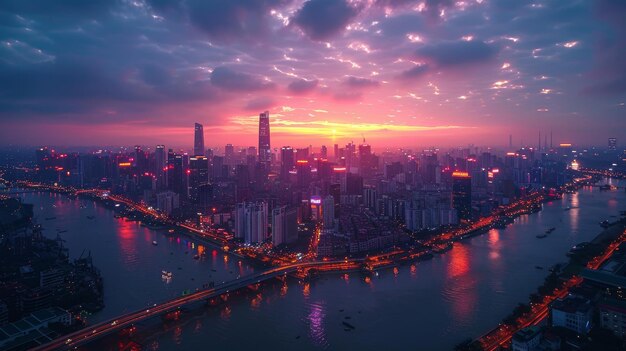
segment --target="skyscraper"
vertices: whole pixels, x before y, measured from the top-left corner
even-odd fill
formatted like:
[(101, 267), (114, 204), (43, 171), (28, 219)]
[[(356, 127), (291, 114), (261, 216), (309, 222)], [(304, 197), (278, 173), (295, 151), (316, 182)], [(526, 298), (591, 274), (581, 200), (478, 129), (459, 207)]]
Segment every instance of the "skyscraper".
[(609, 138), (608, 139), (608, 149), (613, 151), (617, 149), (617, 139), (613, 137)]
[(259, 162), (265, 163), (269, 163), (271, 160), (270, 137), (270, 131), (269, 112), (265, 111), (259, 115), (259, 144), (258, 148), (259, 156)]
[(458, 218), (463, 219), (471, 219), (471, 201), (472, 197), (471, 190), (471, 178), (467, 172), (453, 172), (453, 207), (457, 210), (458, 214)]
[(235, 212), (235, 237), (242, 239), (248, 244), (254, 244), (263, 242), (268, 237), (268, 226), (267, 203), (263, 202), (256, 203), (238, 203)]
[(160, 190), (165, 189), (166, 185), (166, 173), (167, 169), (166, 160), (166, 156), (165, 152), (164, 145), (157, 145), (155, 151), (155, 173), (157, 181), (157, 189)]
[(203, 125), (198, 123), (195, 123), (194, 134), (194, 152), (193, 156), (205, 156), (204, 141)]
[(292, 148), (288, 146), (281, 147), (281, 169), (280, 176), (282, 180), (287, 181), (289, 180), (289, 172), (293, 169), (295, 164), (294, 157), (294, 153)]
[(298, 236), (297, 215), (297, 209), (294, 207), (283, 206), (272, 209), (272, 242), (274, 246), (296, 242)]

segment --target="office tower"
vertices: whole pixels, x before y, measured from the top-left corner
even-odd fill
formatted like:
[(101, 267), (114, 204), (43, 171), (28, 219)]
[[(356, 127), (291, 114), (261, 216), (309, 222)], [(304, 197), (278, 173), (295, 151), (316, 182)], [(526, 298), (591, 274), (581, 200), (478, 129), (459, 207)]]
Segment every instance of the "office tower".
[(157, 190), (161, 190), (165, 189), (167, 185), (166, 180), (166, 174), (167, 168), (166, 161), (166, 157), (164, 145), (157, 145), (155, 151), (155, 173), (157, 184)]
[(329, 187), (329, 193), (332, 197), (333, 196), (335, 207), (334, 212), (335, 218), (339, 218), (340, 212), (340, 204), (341, 188), (340, 184), (331, 184)]
[(363, 189), (363, 200), (365, 207), (366, 207), (370, 209), (375, 209), (376, 204), (377, 200), (377, 193), (375, 188), (371, 187), (367, 187)]
[(284, 181), (288, 181), (290, 172), (294, 168), (295, 162), (294, 153), (292, 147), (286, 146), (281, 148), (281, 161), (280, 178)]
[(371, 146), (365, 143), (365, 139), (363, 144), (359, 145), (358, 149), (359, 155), (359, 171), (361, 175), (366, 176), (370, 174), (372, 167), (372, 159)]
[(235, 155), (234, 146), (231, 144), (227, 144), (225, 147), (225, 156), (224, 154), (225, 159), (225, 161), (224, 159), (226, 165), (231, 166), (235, 163)]
[(174, 211), (180, 207), (180, 199), (179, 194), (171, 191), (165, 191), (157, 194), (157, 208), (163, 212), (169, 215)]
[(251, 191), (250, 186), (251, 180), (250, 175), (250, 171), (247, 164), (240, 164), (236, 166), (235, 171), (236, 197), (236, 201), (241, 202), (247, 200), (251, 197)]
[(190, 158), (189, 163), (189, 192), (191, 201), (196, 204), (200, 202), (199, 191), (200, 186), (209, 182), (209, 162), (207, 158), (203, 156), (195, 156)]
[(310, 185), (311, 179), (311, 168), (307, 160), (296, 160), (297, 180), (297, 186), (301, 188), (306, 188)]
[(167, 170), (167, 188), (181, 195), (186, 194), (186, 190), (184, 187), (186, 175), (184, 175), (183, 156), (175, 153), (172, 149), (168, 149)]
[(617, 139), (613, 137), (612, 138), (608, 138), (608, 149), (613, 151), (617, 149)]
[(133, 166), (135, 167), (136, 173), (140, 174), (144, 173), (147, 169), (147, 165), (148, 161), (146, 153), (142, 150), (141, 146), (137, 145), (135, 147), (134, 155), (134, 159)]
[(297, 149), (296, 150), (296, 160), (308, 160), (309, 158), (309, 149), (307, 148), (299, 148)]
[(224, 157), (220, 156), (213, 156), (212, 163), (212, 179), (215, 179), (213, 180), (224, 178)]
[(235, 212), (235, 236), (240, 239), (243, 239), (246, 244), (255, 244), (260, 243), (267, 239), (268, 235), (268, 226), (267, 203), (263, 202), (256, 203), (238, 203)]
[(363, 177), (359, 175), (350, 173), (349, 172), (346, 176), (346, 194), (349, 195), (362, 195), (363, 193)]
[(339, 155), (339, 148), (338, 144), (334, 144), (334, 155), (335, 161), (339, 160), (340, 156)]
[(292, 243), (296, 241), (298, 237), (297, 216), (297, 208), (295, 207), (282, 206), (273, 209), (272, 214), (272, 242), (274, 246)]
[(326, 159), (328, 158), (328, 151), (326, 146), (324, 145), (322, 145), (320, 154), (321, 158)]
[(393, 179), (393, 178), (402, 173), (403, 173), (403, 167), (402, 163), (398, 162), (393, 162), (393, 163), (386, 165), (384, 170), (385, 178), (389, 180)]
[(198, 123), (195, 123), (194, 134), (194, 152), (193, 156), (205, 156), (204, 141), (203, 125)]
[(334, 229), (334, 223), (335, 217), (334, 210), (335, 206), (334, 201), (335, 203), (333, 196), (329, 195), (322, 200), (322, 222), (324, 230), (330, 230)]
[(270, 129), (269, 112), (265, 111), (259, 115), (259, 144), (258, 148), (259, 156), (259, 162), (266, 163), (271, 163), (270, 133)]
[(471, 209), (471, 202), (472, 198), (471, 193), (471, 178), (467, 172), (453, 172), (453, 194), (452, 192), (453, 207), (457, 210), (459, 219), (471, 219), (472, 212)]

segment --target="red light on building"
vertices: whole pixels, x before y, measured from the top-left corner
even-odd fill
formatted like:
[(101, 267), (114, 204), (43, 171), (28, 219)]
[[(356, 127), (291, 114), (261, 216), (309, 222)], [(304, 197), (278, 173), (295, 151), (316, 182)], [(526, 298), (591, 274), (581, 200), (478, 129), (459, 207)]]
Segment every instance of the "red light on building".
[(186, 172), (187, 175), (191, 174), (191, 170), (189, 169), (187, 169)]
[(344, 172), (348, 169), (345, 167), (335, 167), (334, 166), (333, 171), (338, 172)]
[(130, 167), (131, 165), (131, 163), (129, 162), (122, 162), (117, 165), (120, 167)]
[(308, 160), (297, 160), (297, 164), (308, 164)]
[(454, 177), (461, 178), (468, 178), (470, 177), (468, 172), (467, 172), (456, 171), (452, 173), (453, 178)]
[(499, 173), (499, 169), (495, 168), (490, 171), (495, 174), (498, 173)]

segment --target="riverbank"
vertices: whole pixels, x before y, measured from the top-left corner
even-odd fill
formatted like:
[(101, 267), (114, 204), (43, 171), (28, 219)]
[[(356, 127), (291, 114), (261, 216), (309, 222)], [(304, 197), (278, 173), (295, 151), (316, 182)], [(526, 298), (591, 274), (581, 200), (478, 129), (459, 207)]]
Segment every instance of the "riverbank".
[(511, 315), (505, 318), (503, 323), (488, 332), (470, 343), (464, 343), (457, 346), (456, 350), (463, 351), (486, 350), (492, 351), (508, 343), (516, 332), (524, 328), (542, 323), (549, 314), (550, 306), (554, 301), (565, 297), (571, 289), (581, 284), (583, 280), (579, 275), (583, 269), (596, 269), (611, 256), (612, 252), (621, 244), (626, 241), (626, 218), (621, 218), (609, 227), (599, 233), (591, 242), (579, 244), (570, 251), (568, 264), (561, 270), (552, 272), (547, 276), (543, 285), (539, 287), (537, 294), (531, 294), (529, 306), (518, 305)]

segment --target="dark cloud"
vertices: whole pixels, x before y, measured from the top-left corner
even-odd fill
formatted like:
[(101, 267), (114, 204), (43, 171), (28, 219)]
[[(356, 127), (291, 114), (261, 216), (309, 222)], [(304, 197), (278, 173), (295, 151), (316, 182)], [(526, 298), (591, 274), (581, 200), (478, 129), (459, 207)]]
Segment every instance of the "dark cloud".
[(366, 78), (352, 76), (348, 76), (343, 82), (343, 85), (356, 89), (363, 89), (368, 88), (377, 87), (381, 84), (378, 81)]
[[(190, 0), (186, 2), (191, 23), (202, 30), (213, 39), (226, 41), (246, 39), (256, 41), (261, 37), (269, 33), (270, 28), (268, 22), (269, 12), (271, 8), (279, 6), (289, 2), (288, 0)], [(172, 5), (161, 5), (161, 7), (171, 11)]]
[(295, 15), (293, 19), (293, 23), (303, 30), (305, 34), (314, 40), (326, 40), (343, 30), (352, 19), (357, 16), (360, 10), (359, 8), (351, 5), (345, 0), (308, 0)]
[(51, 19), (59, 16), (64, 18), (71, 16), (80, 16), (95, 17), (107, 12), (120, 4), (120, 1), (112, 0), (61, 0), (51, 1), (29, 0), (5, 0), (0, 3), (0, 12), (11, 12), (22, 16), (35, 15), (44, 15)]
[(587, 82), (588, 86), (584, 88), (583, 92), (593, 95), (623, 95), (626, 91), (626, 43), (626, 2), (622, 1), (603, 0), (595, 2), (595, 12), (598, 17), (607, 23), (609, 27), (608, 31), (604, 32), (596, 33), (596, 39), (594, 48), (597, 59), (593, 70), (590, 75), (591, 82)]
[(489, 61), (495, 57), (498, 51), (495, 45), (486, 43), (481, 41), (472, 40), (470, 41), (460, 40), (458, 41), (443, 41), (425, 45), (416, 50), (415, 55), (418, 58), (423, 59), (439, 67), (456, 66), (471, 64), (483, 63)]
[(400, 74), (400, 78), (405, 79), (415, 79), (420, 78), (427, 74), (429, 70), (429, 69), (428, 65), (424, 64), (422, 65), (417, 65), (414, 67), (410, 69), (404, 71)]
[(290, 83), (287, 87), (288, 91), (296, 95), (308, 93), (312, 91), (316, 88), (318, 84), (318, 80), (308, 80), (300, 79)]
[(265, 110), (275, 106), (276, 105), (276, 101), (272, 98), (270, 97), (265, 96), (261, 97), (255, 98), (247, 102), (244, 108), (249, 111)]
[(274, 88), (274, 84), (263, 80), (256, 76), (245, 73), (238, 72), (226, 67), (217, 67), (212, 72), (210, 80), (213, 85), (225, 90), (241, 92), (252, 92), (266, 90)]

